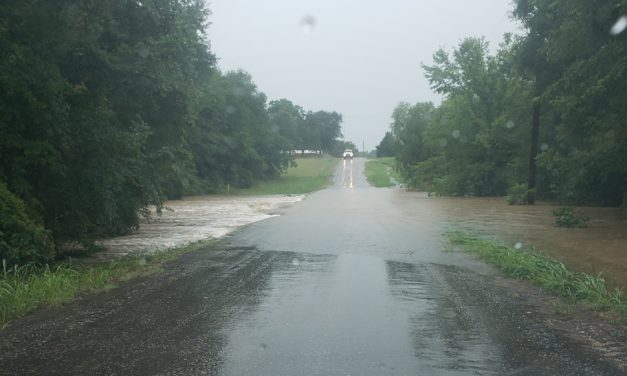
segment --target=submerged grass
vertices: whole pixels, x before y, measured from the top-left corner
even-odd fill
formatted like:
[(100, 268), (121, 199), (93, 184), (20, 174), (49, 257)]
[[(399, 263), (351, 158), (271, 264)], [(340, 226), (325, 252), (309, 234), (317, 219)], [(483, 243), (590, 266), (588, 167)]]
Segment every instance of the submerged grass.
[(601, 274), (593, 275), (569, 271), (564, 264), (548, 257), (534, 250), (520, 250), (489, 240), (483, 239), (465, 232), (455, 231), (447, 234), (451, 242), (476, 255), (505, 272), (508, 275), (518, 279), (529, 281), (568, 300), (572, 303), (582, 303), (597, 311), (606, 311), (616, 315), (623, 322), (627, 322), (627, 298), (620, 289), (609, 291)]
[(336, 158), (326, 158), (296, 158), (296, 167), (290, 167), (285, 174), (276, 179), (260, 183), (250, 188), (244, 189), (236, 189), (231, 191), (232, 194), (245, 195), (293, 194), (303, 194), (322, 189), (328, 185), (337, 165), (339, 160)]
[(394, 185), (390, 178), (391, 176), (394, 180), (399, 181), (399, 177), (395, 170), (395, 158), (391, 157), (387, 157), (385, 158), (380, 158), (368, 160), (366, 163), (364, 173), (369, 183), (376, 187), (389, 187)]
[(151, 274), (161, 270), (163, 265), (182, 254), (210, 246), (215, 242), (211, 240), (204, 240), (179, 248), (167, 250), (152, 254), (146, 254), (130, 256), (103, 264), (91, 265), (80, 265), (67, 261), (53, 265), (37, 265), (31, 264), (7, 268), (6, 262), (3, 262), (0, 278), (0, 328), (4, 328), (10, 321), (23, 316), (38, 308), (57, 307), (73, 300), (81, 294), (107, 290), (115, 287), (117, 283), (136, 277)]

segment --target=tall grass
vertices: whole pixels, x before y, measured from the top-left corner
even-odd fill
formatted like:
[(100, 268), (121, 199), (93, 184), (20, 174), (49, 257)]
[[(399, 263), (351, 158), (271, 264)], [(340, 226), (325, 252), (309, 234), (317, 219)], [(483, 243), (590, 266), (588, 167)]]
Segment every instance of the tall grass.
[(366, 176), (367, 180), (372, 186), (381, 188), (382, 187), (389, 187), (393, 185), (387, 173), (383, 164), (377, 160), (370, 160), (366, 162), (365, 167), (364, 175)]
[(118, 283), (137, 276), (146, 275), (159, 271), (164, 263), (173, 259), (184, 253), (210, 246), (212, 241), (208, 240), (193, 243), (188, 246), (147, 255), (139, 255), (123, 258), (103, 264), (93, 265), (78, 265), (70, 260), (54, 265), (37, 265), (31, 264), (7, 268), (7, 263), (3, 260), (0, 278), (0, 328), (4, 328), (11, 320), (21, 317), (35, 309), (40, 308), (56, 307), (73, 300), (83, 293), (102, 291), (112, 288)]
[(620, 289), (608, 290), (604, 279), (601, 274), (595, 275), (569, 271), (564, 264), (533, 250), (520, 250), (492, 241), (480, 238), (470, 234), (458, 231), (446, 234), (451, 242), (476, 255), (505, 272), (508, 275), (523, 280), (529, 281), (575, 303), (582, 303), (593, 309), (601, 311), (609, 311), (617, 315), (621, 321), (627, 321), (627, 298)]

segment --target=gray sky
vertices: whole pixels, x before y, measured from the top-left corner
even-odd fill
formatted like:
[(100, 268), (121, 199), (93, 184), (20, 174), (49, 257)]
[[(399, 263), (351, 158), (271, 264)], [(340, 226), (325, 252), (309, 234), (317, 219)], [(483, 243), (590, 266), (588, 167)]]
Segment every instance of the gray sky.
[[(212, 12), (208, 34), (213, 52), (218, 56), (218, 67), (224, 71), (242, 69), (251, 74), (259, 89), (267, 95), (269, 100), (286, 98), (307, 110), (324, 110), (342, 112), (344, 122), (342, 127), (345, 138), (354, 142), (361, 149), (363, 140), (367, 150), (374, 149), (389, 128), (391, 112), (399, 102), (439, 101), (440, 97), (431, 91), (420, 66), (421, 62), (431, 64), (433, 52), (440, 47), (453, 48), (464, 38), (470, 36), (484, 36), (494, 51), (505, 32), (515, 32), (518, 26), (508, 16), (512, 8), (510, 0), (392, 0), (386, 1), (350, 0), (209, 0), (209, 7)], [(315, 25), (310, 27), (302, 20), (308, 17), (315, 19)]]

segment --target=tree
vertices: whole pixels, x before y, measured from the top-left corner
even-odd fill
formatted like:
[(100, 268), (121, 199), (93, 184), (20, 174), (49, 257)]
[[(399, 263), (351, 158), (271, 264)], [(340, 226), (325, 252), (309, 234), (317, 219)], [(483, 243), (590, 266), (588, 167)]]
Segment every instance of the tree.
[(392, 157), (396, 155), (396, 143), (393, 136), (391, 132), (387, 131), (383, 139), (376, 147), (376, 158), (387, 157)]

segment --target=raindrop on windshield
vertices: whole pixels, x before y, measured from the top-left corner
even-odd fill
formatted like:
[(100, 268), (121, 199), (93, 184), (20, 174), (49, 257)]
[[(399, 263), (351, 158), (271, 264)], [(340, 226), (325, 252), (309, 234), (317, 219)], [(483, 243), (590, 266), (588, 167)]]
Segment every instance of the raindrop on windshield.
[(522, 242), (517, 242), (514, 244), (514, 248), (518, 250), (519, 249), (521, 249), (523, 245)]
[(294, 258), (291, 263), (293, 264), (291, 265), (298, 266), (300, 265), (300, 261), (298, 259)]
[(458, 130), (456, 130), (452, 132), (452, 136), (455, 138), (459, 138), (460, 136), (460, 131)]
[(515, 125), (515, 123), (514, 122), (510, 120), (511, 121), (507, 121), (505, 125), (507, 127), (505, 128), (512, 129)]
[(546, 151), (547, 151), (549, 147), (548, 144), (544, 143), (542, 143), (540, 147), (541, 151), (545, 152)]
[(313, 16), (309, 15), (306, 15), (301, 19), (299, 24), (301, 30), (303, 34), (307, 35), (311, 34), (314, 30), (316, 25), (316, 20)]
[(610, 31), (611, 35), (617, 35), (623, 32), (627, 27), (627, 16), (623, 15), (618, 19), (612, 27)]
[(447, 140), (445, 139), (440, 139), (439, 141), (439, 145), (442, 147), (446, 147), (447, 145)]
[(149, 56), (150, 52), (147, 47), (143, 47), (138, 50), (138, 54), (141, 58), (145, 58)]

